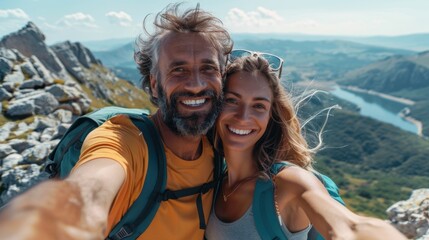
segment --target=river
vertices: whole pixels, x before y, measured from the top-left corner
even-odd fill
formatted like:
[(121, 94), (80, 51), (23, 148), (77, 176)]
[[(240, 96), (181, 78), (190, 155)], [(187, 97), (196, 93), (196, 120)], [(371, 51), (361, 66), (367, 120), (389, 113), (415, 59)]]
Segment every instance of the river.
[(407, 120), (400, 115), (401, 111), (405, 108), (410, 106), (409, 105), (396, 101), (377, 96), (372, 94), (361, 92), (352, 91), (341, 88), (339, 86), (335, 86), (330, 92), (335, 96), (342, 99), (346, 100), (355, 104), (360, 108), (360, 114), (384, 122), (389, 123), (402, 129), (419, 135), (419, 130), (417, 126), (413, 123)]

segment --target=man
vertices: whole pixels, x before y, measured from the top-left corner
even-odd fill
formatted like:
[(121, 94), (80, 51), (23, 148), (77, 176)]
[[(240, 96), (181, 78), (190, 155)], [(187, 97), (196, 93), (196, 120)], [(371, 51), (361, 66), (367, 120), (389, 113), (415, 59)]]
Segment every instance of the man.
[[(167, 189), (176, 190), (200, 185), (213, 180), (213, 150), (205, 135), (214, 122), (220, 109), (222, 97), (222, 77), (226, 63), (226, 55), (232, 50), (232, 42), (229, 35), (218, 19), (196, 7), (179, 15), (179, 4), (169, 6), (155, 17), (155, 32), (146, 39), (140, 39), (140, 48), (135, 57), (143, 77), (143, 87), (149, 91), (152, 102), (158, 105), (159, 109), (151, 118), (160, 134), (166, 151), (167, 165)], [(15, 237), (19, 239), (104, 239), (139, 195), (145, 178), (147, 163), (147, 145), (140, 132), (125, 115), (121, 115), (111, 119), (88, 135), (82, 148), (80, 159), (69, 176), (63, 181), (49, 181), (39, 185), (12, 201), (0, 216), (0, 238)], [(139, 239), (202, 239), (204, 232), (200, 229), (195, 195), (163, 202), (148, 228), (140, 235)], [(207, 221), (212, 206), (213, 190), (202, 196), (205, 221)]]

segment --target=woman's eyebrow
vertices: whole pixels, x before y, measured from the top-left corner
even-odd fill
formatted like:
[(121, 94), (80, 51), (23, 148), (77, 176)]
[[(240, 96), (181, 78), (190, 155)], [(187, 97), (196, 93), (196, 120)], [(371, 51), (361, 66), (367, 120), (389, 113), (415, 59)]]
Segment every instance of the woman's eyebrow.
[[(271, 100), (269, 98), (262, 96), (258, 96), (260, 97), (254, 97), (253, 100), (258, 101), (266, 101), (270, 103), (271, 103)], [(236, 92), (230, 91), (231, 90), (227, 90), (226, 89), (225, 94), (230, 94), (234, 95), (239, 98), (243, 97), (242, 96), (242, 95)]]

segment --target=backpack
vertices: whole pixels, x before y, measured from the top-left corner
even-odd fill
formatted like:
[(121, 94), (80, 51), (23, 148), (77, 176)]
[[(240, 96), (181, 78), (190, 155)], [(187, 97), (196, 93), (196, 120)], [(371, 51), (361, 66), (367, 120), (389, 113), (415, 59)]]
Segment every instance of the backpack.
[(121, 114), (128, 115), (135, 126), (138, 127), (145, 139), (148, 149), (148, 168), (146, 178), (141, 192), (139, 196), (108, 235), (107, 239), (136, 239), (144, 232), (151, 222), (157, 211), (161, 202), (171, 199), (176, 199), (187, 196), (198, 194), (196, 204), (198, 211), (201, 229), (205, 229), (205, 220), (202, 205), (202, 194), (204, 194), (214, 187), (220, 178), (222, 161), (215, 150), (214, 165), (214, 180), (199, 186), (173, 191), (165, 189), (167, 180), (165, 151), (159, 134), (151, 120), (147, 116), (149, 111), (142, 109), (135, 109), (116, 107), (105, 107), (80, 117), (72, 124), (53, 151), (49, 154), (48, 159), (49, 163), (46, 168), (51, 177), (65, 178), (79, 159), (81, 147), (87, 135), (96, 128), (112, 117)]
[[(279, 223), (279, 217), (276, 210), (274, 202), (275, 202), (274, 195), (274, 184), (272, 180), (268, 180), (258, 179), (256, 183), (253, 199), (253, 206), (252, 208), (256, 227), (261, 239), (267, 239), (271, 240), (276, 239), (287, 239), (283, 232)], [(339, 194), (339, 190), (336, 184), (327, 176), (315, 171), (313, 172), (318, 179), (322, 182), (332, 198), (344, 205), (345, 205)], [(275, 163), (270, 170), (273, 175), (275, 175), (281, 171), (285, 166), (290, 165), (290, 163), (285, 162)], [(313, 226), (308, 234), (308, 240), (322, 240), (324, 239)]]

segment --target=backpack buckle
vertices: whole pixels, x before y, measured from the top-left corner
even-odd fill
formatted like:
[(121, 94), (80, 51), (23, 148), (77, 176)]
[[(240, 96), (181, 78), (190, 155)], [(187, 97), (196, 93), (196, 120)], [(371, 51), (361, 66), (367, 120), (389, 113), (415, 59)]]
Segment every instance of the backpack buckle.
[(123, 239), (132, 235), (133, 234), (133, 230), (131, 226), (127, 224), (125, 224), (125, 225), (121, 227), (119, 231), (111, 238), (110, 239), (118, 240)]

